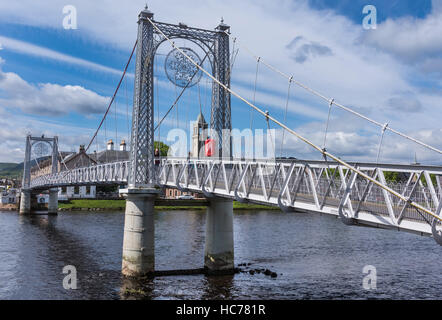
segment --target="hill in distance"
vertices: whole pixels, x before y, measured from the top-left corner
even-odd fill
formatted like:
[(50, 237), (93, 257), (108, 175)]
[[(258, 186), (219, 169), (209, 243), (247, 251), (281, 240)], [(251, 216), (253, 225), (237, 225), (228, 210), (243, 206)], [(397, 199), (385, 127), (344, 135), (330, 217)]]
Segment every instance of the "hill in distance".
[[(8, 162), (2, 163), (0, 161), (0, 178), (21, 179), (23, 174), (24, 164), (23, 162), (19, 163), (6, 163)], [(31, 167), (36, 165), (36, 160), (39, 163), (49, 158), (51, 156), (45, 156), (39, 158), (35, 160), (35, 159), (31, 160)]]
[(23, 162), (21, 163), (0, 163), (0, 177), (3, 178), (13, 178), (18, 179), (16, 178), (21, 178), (23, 173)]

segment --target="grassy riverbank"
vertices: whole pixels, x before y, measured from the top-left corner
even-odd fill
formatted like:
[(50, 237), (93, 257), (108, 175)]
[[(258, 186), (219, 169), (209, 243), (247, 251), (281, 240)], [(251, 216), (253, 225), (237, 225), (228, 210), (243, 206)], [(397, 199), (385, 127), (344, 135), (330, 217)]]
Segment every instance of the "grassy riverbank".
[[(96, 200), (85, 199), (81, 200), (72, 200), (68, 202), (59, 203), (59, 209), (62, 211), (92, 211), (115, 210), (117, 211), (125, 209), (125, 200)], [(245, 204), (234, 201), (233, 206), (234, 210), (278, 210), (278, 208), (261, 205), (249, 204)], [(204, 210), (206, 206), (156, 206), (155, 208), (158, 210)]]

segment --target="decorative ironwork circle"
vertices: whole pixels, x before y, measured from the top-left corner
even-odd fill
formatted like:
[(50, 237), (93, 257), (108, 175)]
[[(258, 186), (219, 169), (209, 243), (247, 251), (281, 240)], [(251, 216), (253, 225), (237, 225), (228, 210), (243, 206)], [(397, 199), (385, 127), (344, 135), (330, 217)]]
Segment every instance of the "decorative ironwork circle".
[(41, 141), (39, 142), (37, 142), (33, 147), (34, 153), (38, 159), (39, 158), (49, 155), (49, 147), (48, 143)]
[[(200, 80), (202, 76), (202, 72), (177, 49), (173, 49), (167, 56), (165, 60), (165, 71), (168, 78), (171, 82), (180, 87), (191, 87), (197, 84)], [(189, 48), (182, 47), (178, 49), (180, 49), (194, 61), (199, 65), (201, 65), (202, 60), (196, 52)]]

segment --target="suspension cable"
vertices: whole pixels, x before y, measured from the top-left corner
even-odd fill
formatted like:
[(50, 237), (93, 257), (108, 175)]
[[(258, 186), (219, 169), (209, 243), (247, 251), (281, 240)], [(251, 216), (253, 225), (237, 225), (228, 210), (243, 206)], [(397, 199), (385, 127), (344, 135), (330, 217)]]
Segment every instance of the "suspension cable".
[[(175, 117), (176, 121), (176, 127), (179, 128), (179, 116), (178, 112), (179, 108), (178, 100), (174, 100), (176, 101), (175, 108), (176, 106), (176, 113)], [(175, 73), (174, 93), (176, 97), (177, 95), (177, 83), (176, 85), (177, 80), (177, 76)]]
[(442, 217), (438, 216), (429, 210), (421, 206), (421, 205), (406, 198), (402, 195), (389, 187), (374, 179), (365, 173), (344, 161), (338, 157), (324, 150), (295, 131), (291, 129), (273, 117), (267, 114), (255, 105), (250, 102), (221, 82), (197, 63), (182, 50), (176, 46), (152, 20), (148, 16), (147, 19), (158, 32), (160, 34), (171, 43), (174, 48), (176, 49), (193, 64), (210, 78), (227, 91), (254, 109), (259, 113), (275, 123), (289, 132), (305, 143), (309, 145), (325, 156), (330, 158), (369, 181), (388, 192), (401, 199), (408, 202), (412, 206), (419, 210), (421, 210), (442, 222)]
[(96, 161), (97, 163), (95, 164), (98, 164), (98, 159), (99, 145), (99, 141), (98, 136), (95, 140), (96, 144), (96, 152), (95, 150), (96, 156)]
[[(115, 150), (117, 150), (116, 148), (118, 148), (118, 132), (117, 115), (117, 101), (115, 101), (114, 104), (114, 109), (115, 125)], [(116, 154), (116, 159), (118, 163), (119, 160), (119, 155), (117, 151)]]
[[(291, 85), (293, 77), (292, 79), (292, 76), (289, 80), (287, 95), (286, 106), (284, 116), (284, 123), (287, 123), (287, 118), (288, 108), (290, 100)], [(285, 129), (283, 129), (283, 134), (282, 138), (281, 151), (280, 149), (281, 157), (282, 157), (285, 152)]]
[(200, 88), (200, 83), (198, 83), (197, 86), (198, 90), (198, 94), (199, 108), (201, 115), (202, 113), (202, 104)]
[(39, 171), (41, 171), (41, 168), (39, 164), (37, 155), (32, 149), (31, 147), (31, 156), (33, 152), (36, 157), (34, 158), (35, 162), (37, 165)]
[[(259, 69), (260, 57), (257, 57), (256, 69), (255, 76), (254, 86), (253, 97), (253, 104), (257, 103), (256, 102), (256, 96), (257, 84)], [(250, 114), (250, 130), (254, 131), (253, 130), (253, 113), (251, 109)]]
[(324, 136), (323, 149), (326, 150), (326, 144), (328, 131), (330, 119), (332, 106), (333, 106), (334, 99), (331, 99), (329, 103), (328, 117), (327, 120), (326, 125), (325, 132)]
[[(157, 123), (159, 122), (160, 118), (160, 112), (159, 93), (159, 88), (158, 84), (159, 80), (157, 75), (155, 78), (156, 82), (155, 87), (155, 97), (157, 113)], [(158, 143), (158, 150), (160, 150), (160, 141), (161, 139), (160, 134), (160, 130), (158, 130), (158, 135), (157, 139)], [(158, 62), (156, 65), (156, 73), (158, 76)]]
[(228, 71), (227, 79), (230, 81), (232, 73), (233, 68), (237, 57), (239, 52), (239, 48), (237, 49), (235, 48), (236, 42), (236, 38), (233, 39), (232, 51), (230, 59), (230, 67)]
[(122, 75), (115, 91), (106, 111), (97, 129), (87, 147), (84, 152), (87, 152), (92, 144), (94, 139), (96, 138), (99, 131), (110, 109), (118, 91), (123, 80), (125, 76), (129, 65), (135, 51), (137, 44), (137, 40), (136, 40), (133, 48)]
[[(429, 145), (417, 139), (407, 135), (401, 132), (390, 127), (387, 127), (386, 131), (387, 130), (395, 134), (411, 141), (431, 150), (440, 154), (442, 154), (442, 150), (435, 147)], [(334, 105), (348, 112), (369, 122), (381, 128), (385, 125), (349, 108), (333, 100)], [(315, 90), (300, 82), (296, 80), (293, 80), (294, 83), (312, 94), (326, 101), (330, 101), (330, 99), (326, 97), (322, 94)], [(292, 76), (287, 75), (287, 74), (273, 66), (268, 63), (260, 57), (259, 57), (262, 64), (266, 66), (269, 69), (285, 78), (290, 79)], [(248, 53), (256, 59), (259, 58), (248, 47), (243, 44), (240, 44)], [(226, 34), (230, 36), (230, 34), (225, 31)]]
[(126, 142), (128, 145), (130, 138), (130, 130), (129, 113), (129, 106), (127, 90), (127, 78), (125, 78), (125, 88), (126, 106), (126, 113), (127, 131), (127, 142)]
[(58, 151), (57, 149), (58, 152), (58, 156), (60, 157), (61, 161), (61, 162), (64, 166), (66, 170), (68, 170), (67, 166), (58, 147), (58, 143), (57, 146)]
[(107, 119), (104, 120), (104, 124), (105, 140), (105, 159), (106, 163), (108, 162), (108, 158), (107, 145), (108, 141), (107, 136)]
[(388, 127), (388, 123), (387, 123), (383, 126), (382, 130), (379, 144), (377, 156), (376, 163), (377, 166), (379, 163), (379, 162), (381, 151), (382, 146), (385, 133), (385, 132)]
[[(272, 148), (272, 152), (273, 152), (275, 159), (276, 157), (276, 152), (272, 134), (269, 119), (269, 111), (265, 111), (266, 116), (267, 128), (268, 131), (270, 135), (271, 144)], [(268, 146), (267, 147), (268, 149)]]

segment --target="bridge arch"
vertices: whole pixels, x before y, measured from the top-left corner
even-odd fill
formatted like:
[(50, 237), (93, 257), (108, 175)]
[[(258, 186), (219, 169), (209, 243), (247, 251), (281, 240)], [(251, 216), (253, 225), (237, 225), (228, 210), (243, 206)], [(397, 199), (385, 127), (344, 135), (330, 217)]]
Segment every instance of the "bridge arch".
[[(215, 67), (217, 63), (217, 60), (215, 56), (215, 52), (213, 48), (207, 43), (203, 41), (190, 37), (183, 37), (173, 36), (175, 37), (170, 37), (168, 38), (172, 40), (175, 39), (183, 39), (191, 42), (198, 46), (207, 56), (209, 60), (211, 68), (212, 73), (213, 75), (215, 71)], [(167, 39), (161, 39), (156, 45), (156, 47), (154, 51), (154, 59), (159, 48), (163, 43), (167, 42)]]
[(51, 158), (52, 156), (51, 172), (52, 174), (57, 173), (58, 169), (58, 137), (56, 136), (52, 138), (48, 138), (43, 136), (39, 137), (34, 137), (29, 134), (26, 138), (25, 156), (24, 163), (24, 171), (22, 183), (22, 189), (30, 189), (31, 185), (31, 156), (33, 147), (37, 144), (41, 143), (45, 143), (51, 147)]

